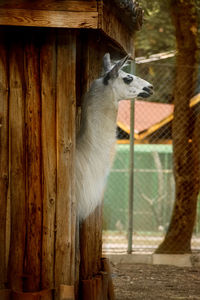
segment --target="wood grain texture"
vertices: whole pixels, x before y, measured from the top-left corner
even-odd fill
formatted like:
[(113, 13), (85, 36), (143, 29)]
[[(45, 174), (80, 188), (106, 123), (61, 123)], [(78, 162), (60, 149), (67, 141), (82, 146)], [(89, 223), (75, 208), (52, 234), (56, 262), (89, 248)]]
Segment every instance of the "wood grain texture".
[(42, 265), (41, 284), (43, 289), (54, 287), (54, 264), (55, 254), (54, 250), (55, 236), (55, 214), (57, 181), (56, 174), (56, 169), (57, 165), (56, 158), (56, 34), (55, 30), (50, 30), (49, 32), (43, 35), (43, 43), (40, 54), (40, 69), (41, 91), (42, 117), (42, 180), (43, 178), (42, 187), (43, 210), (42, 239)]
[(80, 253), (81, 257), (80, 274), (80, 278), (86, 280), (92, 277), (101, 271), (101, 266), (102, 244), (102, 240), (101, 236), (102, 232), (102, 218), (100, 218), (102, 208), (101, 207), (97, 207), (95, 211), (82, 223), (80, 231)]
[(27, 278), (24, 284), (25, 291), (30, 292), (38, 291), (40, 289), (41, 261), (41, 247), (42, 243), (41, 239), (42, 235), (42, 189), (41, 166), (41, 112), (40, 85), (39, 62), (39, 53), (38, 36), (37, 32), (30, 31), (26, 36), (25, 55), (25, 72), (26, 94), (26, 125), (27, 123), (26, 132), (26, 175), (27, 179), (26, 188), (27, 213), (26, 220), (27, 225), (26, 242), (26, 247), (24, 269), (25, 274), (27, 274)]
[(93, 257), (94, 255), (91, 249), (92, 249), (93, 243), (93, 232), (94, 232), (92, 227), (91, 216), (90, 216), (81, 224), (80, 231), (80, 279), (83, 280), (88, 280), (93, 275), (93, 271), (91, 267), (92, 266), (94, 266), (94, 269), (96, 269), (94, 264), (93, 263)]
[(98, 21), (98, 12), (79, 12), (57, 11), (39, 10), (17, 9), (4, 9), (0, 8), (0, 25), (26, 26), (37, 27), (47, 27), (70, 28), (91, 28), (96, 29)]
[(9, 128), (10, 158), (10, 190), (11, 212), (11, 230), (9, 270), (9, 277), (10, 287), (12, 288), (21, 290), (23, 285), (22, 279), (23, 273), (24, 256), (25, 246), (26, 223), (25, 222), (26, 215), (25, 192), (26, 187), (25, 178), (25, 120), (24, 115), (25, 105), (24, 88), (23, 81), (24, 83), (23, 62), (23, 43), (17, 40), (17, 36), (14, 35), (10, 43), (9, 64), (9, 75), (10, 73), (9, 82), (10, 89), (9, 98), (9, 122), (10, 130)]
[(59, 31), (57, 51), (57, 107), (56, 114), (57, 122), (57, 192), (56, 215), (56, 236), (55, 247), (56, 251), (55, 264), (55, 285), (57, 288), (60, 284), (64, 284), (68, 285), (73, 284), (75, 273), (75, 234), (76, 214), (74, 186), (74, 161), (75, 139), (75, 109), (76, 101), (75, 82), (76, 48), (76, 37), (73, 31), (67, 31)]
[(8, 192), (9, 172), (9, 168), (8, 164), (9, 160), (9, 152), (8, 135), (9, 131), (8, 124), (8, 72), (6, 47), (4, 35), (1, 30), (0, 35), (0, 100), (0, 160), (0, 208), (1, 206), (0, 213), (0, 263), (0, 287), (1, 289), (5, 288), (5, 284), (7, 280), (6, 252), (6, 218), (7, 206)]
[(12, 9), (16, 8), (25, 9), (34, 9), (45, 10), (66, 11), (73, 11), (86, 12), (97, 11), (97, 3), (95, 0), (91, 1), (78, 1), (58, 0), (50, 0), (30, 1), (19, 0), (16, 2), (15, 0), (11, 0), (7, 1), (8, 0), (4, 1), (0, 1), (0, 8)]

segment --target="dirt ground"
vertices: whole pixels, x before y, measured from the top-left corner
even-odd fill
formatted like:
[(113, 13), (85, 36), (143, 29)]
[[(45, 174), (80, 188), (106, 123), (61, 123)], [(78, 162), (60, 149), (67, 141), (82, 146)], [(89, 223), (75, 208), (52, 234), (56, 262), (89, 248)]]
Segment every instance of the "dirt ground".
[(113, 281), (115, 289), (116, 300), (162, 300), (166, 299), (168, 300), (191, 299), (200, 299), (200, 267), (179, 267), (164, 265), (131, 264), (118, 264), (114, 265), (112, 264)]

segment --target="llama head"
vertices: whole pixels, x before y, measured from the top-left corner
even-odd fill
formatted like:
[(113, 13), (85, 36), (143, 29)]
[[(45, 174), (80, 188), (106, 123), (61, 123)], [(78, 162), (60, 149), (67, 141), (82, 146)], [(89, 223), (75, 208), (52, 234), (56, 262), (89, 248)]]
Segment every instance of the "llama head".
[(123, 71), (121, 69), (129, 58), (130, 56), (128, 55), (113, 65), (111, 63), (110, 56), (109, 52), (104, 55), (103, 61), (103, 65), (104, 73), (103, 82), (105, 86), (111, 85), (110, 86), (114, 92), (115, 98), (117, 101), (125, 99), (140, 98), (146, 98), (153, 94), (153, 86), (148, 82), (138, 77)]

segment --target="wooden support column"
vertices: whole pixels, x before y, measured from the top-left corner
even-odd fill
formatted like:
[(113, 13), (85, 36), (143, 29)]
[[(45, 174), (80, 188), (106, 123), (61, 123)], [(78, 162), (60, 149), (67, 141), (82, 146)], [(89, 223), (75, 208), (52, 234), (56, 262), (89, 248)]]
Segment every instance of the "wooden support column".
[(9, 169), (9, 147), (8, 136), (9, 132), (8, 123), (9, 112), (8, 101), (8, 74), (7, 57), (5, 41), (4, 34), (0, 30), (0, 100), (0, 160), (0, 219), (0, 265), (1, 263), (0, 272), (0, 289), (4, 288), (7, 281), (7, 269), (6, 256), (7, 252), (6, 241), (6, 222), (8, 194)]
[(42, 242), (41, 285), (42, 289), (54, 288), (54, 273), (55, 241), (55, 213), (56, 207), (57, 177), (56, 166), (57, 168), (56, 155), (56, 30), (49, 30), (44, 37), (44, 43), (41, 47), (40, 58), (40, 68), (41, 90), (42, 120), (42, 181), (43, 187), (42, 191), (43, 195), (43, 207)]
[[(55, 263), (55, 287), (58, 288), (60, 284), (69, 285), (74, 283), (75, 277), (75, 235), (76, 213), (75, 201), (74, 178), (74, 161), (75, 139), (75, 123), (76, 87), (75, 82), (76, 78), (75, 74), (76, 58), (76, 39), (74, 31), (64, 31), (60, 30), (58, 35), (57, 54), (57, 107), (56, 111), (57, 129), (57, 193), (56, 214), (56, 218)], [(59, 299), (59, 295), (57, 294), (55, 299)]]
[(27, 123), (26, 132), (26, 208), (27, 212), (26, 221), (27, 230), (26, 235), (26, 250), (24, 260), (24, 272), (27, 277), (24, 283), (24, 289), (30, 292), (34, 292), (40, 290), (41, 258), (42, 232), (42, 189), (41, 166), (41, 112), (40, 89), (39, 59), (38, 42), (38, 37), (36, 33), (31, 33), (29, 37), (27, 31), (25, 50), (25, 71), (26, 93), (26, 125)]
[(21, 290), (23, 287), (23, 274), (25, 247), (26, 223), (26, 205), (25, 201), (26, 195), (26, 184), (25, 180), (26, 174), (25, 134), (25, 107), (24, 78), (23, 41), (14, 34), (9, 46), (9, 86), (10, 90), (9, 95), (9, 133), (10, 169), (10, 177), (9, 181), (10, 189), (11, 213), (11, 237), (9, 261), (9, 282), (11, 288)]

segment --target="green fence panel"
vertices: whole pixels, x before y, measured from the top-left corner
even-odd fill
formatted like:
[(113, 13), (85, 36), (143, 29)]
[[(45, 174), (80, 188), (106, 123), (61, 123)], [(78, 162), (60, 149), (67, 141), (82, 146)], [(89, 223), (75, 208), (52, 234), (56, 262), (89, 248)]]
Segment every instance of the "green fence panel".
[[(135, 145), (134, 150), (134, 224), (133, 228), (134, 232), (154, 232), (165, 231), (168, 225), (170, 219), (174, 198), (174, 185), (172, 167), (172, 145), (151, 145)], [(116, 155), (108, 180), (104, 198), (104, 230), (120, 230), (122, 231), (127, 229), (128, 215), (129, 176), (129, 145), (116, 145)]]

